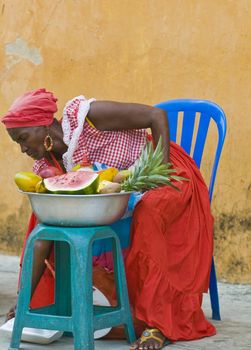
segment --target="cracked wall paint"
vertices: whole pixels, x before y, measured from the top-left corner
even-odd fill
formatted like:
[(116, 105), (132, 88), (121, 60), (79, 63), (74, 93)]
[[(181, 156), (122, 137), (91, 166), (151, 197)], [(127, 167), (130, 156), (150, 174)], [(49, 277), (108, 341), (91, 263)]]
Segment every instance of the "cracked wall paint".
[(38, 48), (34, 47), (29, 47), (26, 41), (21, 38), (17, 38), (14, 42), (6, 44), (5, 47), (5, 51), (6, 55), (12, 56), (11, 63), (11, 65), (15, 64), (19, 62), (24, 59), (27, 60), (36, 65), (39, 65), (43, 63), (43, 61), (42, 57)]

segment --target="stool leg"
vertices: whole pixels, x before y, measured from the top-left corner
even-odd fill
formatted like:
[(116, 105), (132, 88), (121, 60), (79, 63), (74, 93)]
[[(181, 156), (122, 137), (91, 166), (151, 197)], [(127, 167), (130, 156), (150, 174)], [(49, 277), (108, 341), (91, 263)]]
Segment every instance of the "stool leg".
[(14, 320), (14, 325), (12, 333), (10, 345), (9, 350), (18, 350), (20, 345), (23, 328), (23, 326), (22, 322), (21, 317), (17, 316), (17, 312), (16, 314), (15, 321)]
[(20, 345), (24, 322), (23, 321), (25, 315), (29, 309), (31, 293), (32, 266), (33, 256), (34, 244), (34, 240), (27, 242), (26, 252), (23, 261), (22, 272), (21, 276), (19, 293), (18, 298), (16, 314), (9, 350), (18, 350)]
[(74, 344), (74, 350), (94, 350), (94, 339), (93, 316), (93, 302), (92, 279), (92, 260), (90, 252), (87, 255), (87, 249), (83, 249), (84, 242), (79, 249), (75, 246), (75, 251), (73, 255), (71, 249), (71, 277), (72, 299), (72, 316), (73, 322)]
[[(55, 251), (55, 306), (57, 311), (56, 315), (71, 316), (71, 297), (70, 264), (70, 247), (68, 243), (61, 241), (54, 241)], [(73, 336), (72, 332), (64, 332), (64, 336), (72, 337)]]
[(123, 257), (120, 245), (119, 239), (117, 237), (113, 239), (113, 246), (114, 274), (116, 281), (116, 293), (119, 305), (122, 304), (125, 310), (126, 316), (125, 330), (128, 342), (131, 343), (135, 341), (136, 339), (130, 307), (125, 273)]
[(71, 314), (71, 293), (70, 270), (70, 247), (68, 243), (60, 241), (54, 241), (55, 249), (55, 300), (57, 315), (70, 316)]

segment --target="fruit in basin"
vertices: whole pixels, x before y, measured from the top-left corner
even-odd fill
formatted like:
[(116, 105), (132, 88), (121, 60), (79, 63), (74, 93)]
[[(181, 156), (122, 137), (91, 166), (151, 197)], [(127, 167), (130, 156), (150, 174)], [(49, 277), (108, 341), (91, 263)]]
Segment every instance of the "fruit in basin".
[(38, 182), (35, 188), (35, 191), (38, 193), (46, 193), (47, 191), (44, 185), (43, 180), (42, 180)]
[(39, 183), (42, 179), (41, 177), (37, 175), (32, 172), (19, 172), (15, 174), (14, 180), (19, 189), (25, 192), (35, 192), (37, 183)]
[(100, 182), (104, 180), (109, 181), (111, 181), (112, 182), (114, 177), (115, 177), (117, 173), (118, 175), (118, 169), (114, 168), (115, 167), (109, 167), (111, 168), (106, 168), (108, 169), (98, 171), (99, 177)]
[(38, 175), (42, 177), (42, 178), (46, 178), (53, 177), (58, 175), (62, 175), (63, 173), (63, 171), (62, 171), (57, 168), (53, 166), (49, 166), (45, 168), (40, 171)]
[(113, 182), (105, 180), (104, 180), (100, 182), (98, 188), (98, 193), (102, 194), (115, 193), (120, 192), (121, 190), (121, 185), (118, 183)]
[(99, 176), (96, 172), (82, 171), (76, 172), (69, 172), (65, 174), (57, 176), (44, 179), (43, 183), (47, 191), (52, 193), (65, 194), (93, 194), (97, 193), (97, 190), (99, 182)]
[(94, 171), (92, 165), (84, 166), (80, 165), (82, 164), (78, 164), (74, 166), (71, 170), (72, 171)]
[(131, 174), (130, 170), (126, 169), (127, 170), (122, 170), (120, 171), (114, 176), (112, 181), (117, 183), (121, 183), (125, 181)]

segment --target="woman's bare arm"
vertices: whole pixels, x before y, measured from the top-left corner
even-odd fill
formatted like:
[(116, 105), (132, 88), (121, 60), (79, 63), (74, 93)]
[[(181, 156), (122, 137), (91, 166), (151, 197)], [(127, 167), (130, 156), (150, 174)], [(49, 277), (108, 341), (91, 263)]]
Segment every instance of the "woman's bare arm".
[(112, 130), (118, 130), (142, 129), (151, 128), (154, 143), (157, 144), (160, 136), (162, 136), (164, 155), (164, 161), (169, 162), (169, 128), (165, 112), (163, 110), (153, 107), (141, 104), (131, 103), (124, 103), (108, 101), (96, 101), (92, 102), (88, 117), (97, 129), (105, 131)]

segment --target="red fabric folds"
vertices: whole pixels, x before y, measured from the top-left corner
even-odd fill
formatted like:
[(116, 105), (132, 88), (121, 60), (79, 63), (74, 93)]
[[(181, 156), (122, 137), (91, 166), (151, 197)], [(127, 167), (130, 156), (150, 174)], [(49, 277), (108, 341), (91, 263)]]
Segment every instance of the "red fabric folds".
[(213, 219), (210, 212), (210, 208), (208, 191), (198, 169), (193, 161), (179, 146), (171, 144), (170, 157), (175, 168), (179, 170), (179, 175), (188, 178), (189, 182), (176, 182), (175, 185), (181, 189), (180, 193), (167, 186), (155, 189), (145, 194), (134, 210), (131, 238), (131, 247), (126, 262), (127, 277), (130, 300), (136, 317), (150, 326), (158, 328), (171, 340), (191, 340), (215, 334), (215, 328), (205, 318), (201, 307), (202, 293), (208, 291), (213, 244)]
[[(213, 335), (216, 333), (214, 326), (207, 321), (201, 308), (202, 300), (202, 293), (208, 290), (213, 248), (213, 218), (210, 211), (209, 197), (207, 188), (194, 161), (176, 144), (171, 143), (170, 152), (171, 161), (180, 175), (186, 177), (190, 181), (175, 182), (176, 186), (180, 188), (180, 192), (166, 186), (155, 189), (146, 193), (137, 205), (134, 211), (131, 233), (131, 243), (125, 262), (130, 300), (135, 319), (139, 320), (151, 327), (160, 329), (166, 337), (172, 340), (191, 340)], [(31, 306), (35, 307), (54, 302), (52, 293), (54, 281), (47, 269), (33, 297)], [(106, 295), (111, 298), (113, 287), (111, 280), (111, 272), (106, 274), (111, 283), (106, 284)], [(110, 295), (107, 289), (108, 284), (110, 285)], [(104, 273), (102, 278), (106, 278)]]
[(54, 97), (53, 93), (49, 92), (42, 88), (34, 91), (28, 92), (23, 95), (19, 97), (14, 101), (6, 115), (0, 120), (5, 124), (6, 128), (30, 127), (37, 126), (43, 126), (52, 124), (53, 120), (53, 115), (57, 110), (57, 106), (56, 104), (57, 98)]

